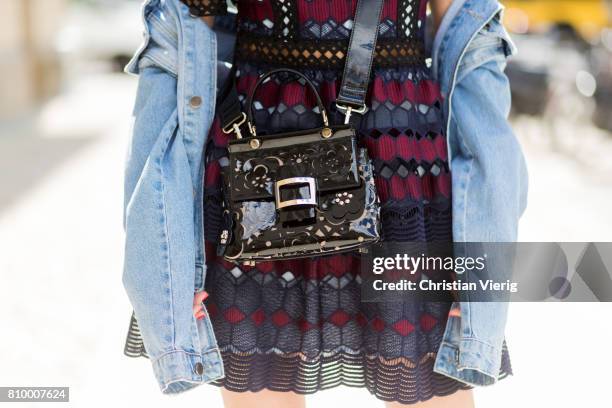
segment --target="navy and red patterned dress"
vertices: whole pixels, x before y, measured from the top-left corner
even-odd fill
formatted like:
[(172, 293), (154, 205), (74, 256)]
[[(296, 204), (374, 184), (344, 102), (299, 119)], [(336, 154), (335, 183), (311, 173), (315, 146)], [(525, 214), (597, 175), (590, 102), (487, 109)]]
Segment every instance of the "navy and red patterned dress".
[[(234, 391), (255, 391), (266, 389), (307, 394), (339, 385), (365, 387), (379, 399), (408, 404), (451, 393), (468, 386), (453, 379), (433, 372), (433, 365), (443, 334), (450, 307), (446, 302), (361, 303), (359, 260), (354, 254), (285, 261), (258, 262), (255, 266), (235, 265), (214, 254), (221, 226), (222, 183), (220, 169), (227, 164), (227, 142), (232, 135), (223, 134), (217, 117), (208, 136), (205, 167), (205, 237), (207, 261), (206, 289), (209, 293), (207, 308), (223, 358), (225, 378), (215, 383)], [(362, 119), (359, 131), (359, 143), (367, 148), (375, 166), (376, 185), (381, 201), (383, 239), (399, 241), (451, 241), (451, 184), (438, 85), (431, 79), (424, 47), (426, 0), (385, 0), (373, 68), (373, 76), (367, 99), (370, 110)], [(315, 83), (326, 107), (331, 111), (339, 88), (357, 0), (238, 0), (236, 63), (236, 83), (243, 105), (247, 94), (260, 74), (279, 67), (297, 68)], [(260, 87), (254, 103), (258, 133), (263, 134), (318, 126), (320, 119), (313, 96), (308, 89), (293, 78), (275, 78)], [(199, 16), (227, 13), (226, 0), (183, 0)]]

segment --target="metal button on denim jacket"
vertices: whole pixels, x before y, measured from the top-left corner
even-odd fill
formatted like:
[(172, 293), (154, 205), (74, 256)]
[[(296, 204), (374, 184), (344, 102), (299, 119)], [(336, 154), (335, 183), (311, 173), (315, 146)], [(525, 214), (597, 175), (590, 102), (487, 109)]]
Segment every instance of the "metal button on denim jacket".
[[(126, 162), (124, 204), (125, 251), (123, 281), (140, 332), (132, 331), (126, 343), (126, 349), (141, 339), (146, 352), (140, 354), (150, 358), (155, 376), (163, 393), (179, 393), (224, 376), (223, 365), (209, 317), (197, 321), (192, 314), (193, 294), (203, 288), (206, 271), (202, 204), (204, 139), (214, 118), (217, 72), (217, 35), (208, 25), (190, 15), (188, 7), (178, 0), (145, 0), (143, 6), (144, 42), (124, 70), (140, 77), (133, 114), (134, 123)], [(526, 204), (527, 175), (522, 152), (506, 120), (510, 103), (507, 79), (503, 72), (504, 60), (516, 50), (499, 21), (501, 7), (497, 0), (454, 0), (436, 35), (432, 48), (433, 68), (445, 97), (445, 112), (453, 181), (453, 232), (455, 241), (515, 241), (518, 220)], [(504, 303), (477, 303), (461, 301), (461, 318), (450, 317), (433, 370), (473, 385), (493, 384), (498, 379), (507, 309)]]

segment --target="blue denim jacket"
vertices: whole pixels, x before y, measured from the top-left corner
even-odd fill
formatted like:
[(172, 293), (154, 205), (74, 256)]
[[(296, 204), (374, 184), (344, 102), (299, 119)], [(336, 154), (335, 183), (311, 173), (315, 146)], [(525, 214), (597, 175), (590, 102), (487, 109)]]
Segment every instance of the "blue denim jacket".
[[(452, 206), (453, 238), (455, 242), (516, 242), (518, 233), (518, 221), (527, 205), (528, 175), (525, 160), (520, 146), (507, 120), (511, 104), (509, 83), (504, 71), (507, 58), (516, 53), (516, 48), (501, 23), (503, 8), (496, 0), (454, 0), (440, 25), (432, 47), (433, 70), (445, 100), (443, 108), (447, 125), (448, 151), (452, 178)], [(473, 385), (489, 385), (496, 382), (500, 367), (508, 303), (461, 301), (460, 306), (461, 318), (452, 317), (448, 320), (443, 340), (433, 370)], [(507, 256), (494, 256), (493, 250), (487, 260), (489, 278), (499, 281), (504, 281), (509, 269)], [(466, 299), (466, 295), (459, 294), (461, 299)]]
[[(122, 281), (137, 318), (142, 339), (162, 393), (174, 394), (223, 377), (223, 365), (209, 318), (195, 320), (192, 310), (193, 293), (203, 289), (206, 271), (203, 237), (203, 145), (214, 116), (217, 72), (217, 38), (215, 32), (198, 18), (190, 16), (188, 7), (178, 0), (144, 0), (142, 15), (145, 28), (143, 44), (126, 67), (126, 72), (140, 76), (133, 116), (134, 122), (126, 163), (124, 202), (125, 254)], [(453, 233), (456, 241), (516, 241), (518, 220), (526, 204), (527, 175), (522, 152), (507, 122), (510, 100), (508, 82), (503, 70), (506, 59), (515, 49), (500, 22), (501, 5), (495, 0), (455, 0), (436, 34), (431, 51), (434, 73), (442, 89), (453, 181)], [(507, 308), (506, 303), (478, 303), (461, 301), (461, 318), (450, 317), (433, 370), (473, 385), (487, 385), (496, 382), (499, 374)]]

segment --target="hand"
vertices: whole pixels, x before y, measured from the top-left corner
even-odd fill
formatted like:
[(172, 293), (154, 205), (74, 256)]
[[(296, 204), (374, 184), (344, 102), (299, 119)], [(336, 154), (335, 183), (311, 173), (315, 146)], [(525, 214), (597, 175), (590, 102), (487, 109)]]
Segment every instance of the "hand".
[(203, 309), (203, 305), (202, 302), (209, 296), (207, 292), (205, 291), (200, 291), (195, 293), (193, 304), (193, 309), (194, 317), (199, 320), (205, 317), (206, 316)]
[(212, 28), (214, 24), (214, 16), (205, 16), (201, 17), (201, 19)]

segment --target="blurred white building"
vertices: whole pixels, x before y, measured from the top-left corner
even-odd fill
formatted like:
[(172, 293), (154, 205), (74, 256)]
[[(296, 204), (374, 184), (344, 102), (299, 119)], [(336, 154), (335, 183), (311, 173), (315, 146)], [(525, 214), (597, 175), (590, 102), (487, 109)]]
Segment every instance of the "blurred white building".
[(28, 112), (40, 102), (56, 92), (59, 86), (59, 59), (55, 51), (54, 42), (55, 35), (61, 26), (67, 0), (1, 0), (0, 6), (0, 120), (16, 118)]

